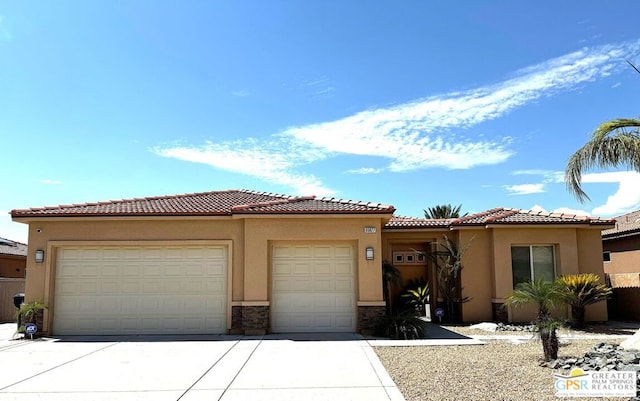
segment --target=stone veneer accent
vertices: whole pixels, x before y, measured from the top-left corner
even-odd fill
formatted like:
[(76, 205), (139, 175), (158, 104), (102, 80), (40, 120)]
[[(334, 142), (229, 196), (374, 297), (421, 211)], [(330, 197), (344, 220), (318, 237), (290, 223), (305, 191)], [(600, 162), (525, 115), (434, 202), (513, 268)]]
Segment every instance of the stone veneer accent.
[(232, 306), (232, 315), (231, 334), (258, 335), (265, 335), (269, 329), (269, 306)]
[(358, 306), (358, 314), (357, 331), (364, 335), (373, 335), (377, 325), (381, 318), (383, 318), (386, 312), (385, 306)]
[(492, 317), (494, 322), (508, 323), (508, 313), (507, 309), (503, 303), (492, 302)]

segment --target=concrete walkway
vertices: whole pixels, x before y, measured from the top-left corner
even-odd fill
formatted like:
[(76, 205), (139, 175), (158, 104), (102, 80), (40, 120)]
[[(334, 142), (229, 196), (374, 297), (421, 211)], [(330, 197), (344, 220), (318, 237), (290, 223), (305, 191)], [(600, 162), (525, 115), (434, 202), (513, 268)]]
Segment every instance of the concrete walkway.
[(368, 343), (357, 334), (307, 335), (248, 337), (219, 336), (157, 337), (72, 337), (55, 339), (9, 340), (9, 331), (0, 326), (0, 364), (2, 371), (0, 378), (0, 400), (71, 400), (152, 400), (156, 401), (237, 400), (319, 400), (400, 401), (404, 399)]

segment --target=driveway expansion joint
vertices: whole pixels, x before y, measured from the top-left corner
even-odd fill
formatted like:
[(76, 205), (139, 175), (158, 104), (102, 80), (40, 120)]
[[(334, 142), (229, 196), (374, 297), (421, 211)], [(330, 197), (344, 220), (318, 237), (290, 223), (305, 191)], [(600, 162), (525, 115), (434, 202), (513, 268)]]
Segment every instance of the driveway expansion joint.
[(59, 364), (47, 369), (13, 383), (4, 387), (0, 388), (0, 391), (4, 391), (4, 390), (16, 385), (24, 382), (41, 375), (56, 369), (62, 366), (64, 366), (72, 363), (88, 356), (94, 354), (112, 347), (119, 343), (113, 343), (101, 348), (100, 348), (79, 356), (73, 359), (66, 361), (63, 363)]

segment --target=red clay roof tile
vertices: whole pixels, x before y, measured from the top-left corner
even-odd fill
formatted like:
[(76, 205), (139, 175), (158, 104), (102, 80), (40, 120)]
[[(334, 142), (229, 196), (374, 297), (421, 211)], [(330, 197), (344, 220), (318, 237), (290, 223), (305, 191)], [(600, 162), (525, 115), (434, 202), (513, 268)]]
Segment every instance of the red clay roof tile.
[(268, 193), (243, 190), (228, 190), (211, 192), (155, 197), (117, 200), (109, 201), (16, 210), (11, 211), (12, 217), (48, 217), (93, 216), (197, 216), (207, 216), (241, 214), (299, 213), (377, 213), (384, 214), (393, 213), (393, 206), (351, 201), (346, 201), (331, 199), (317, 199), (313, 196), (297, 197)]
[(574, 224), (597, 225), (607, 226), (613, 224), (615, 220), (607, 219), (602, 219), (595, 217), (581, 216), (577, 216), (573, 214), (560, 214), (508, 208), (495, 208), (486, 211), (465, 216), (455, 219), (426, 219), (402, 217), (394, 217), (385, 225), (385, 229), (431, 228), (451, 228), (459, 226), (482, 226), (490, 224), (506, 225), (527, 224)]

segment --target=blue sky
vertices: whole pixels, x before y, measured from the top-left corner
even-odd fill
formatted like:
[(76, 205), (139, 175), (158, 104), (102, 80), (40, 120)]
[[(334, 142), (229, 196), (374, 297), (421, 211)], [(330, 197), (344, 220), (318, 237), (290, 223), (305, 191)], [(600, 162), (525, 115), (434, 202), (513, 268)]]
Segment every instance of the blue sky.
[(422, 216), (424, 208), (440, 204), (463, 204), (463, 212), (478, 212), (498, 206), (571, 212), (608, 217), (640, 208), (640, 173), (620, 171), (593, 171), (583, 179), (591, 201), (581, 204), (566, 191), (562, 176), (568, 157), (585, 143), (598, 123), (618, 117), (639, 117), (640, 77), (625, 61), (640, 63), (640, 32), (637, 28), (638, 1), (457, 1), (248, 1), (93, 1), (20, 2), (0, 1), (0, 131), (2, 142), (3, 193), (0, 197), (0, 237), (27, 242), (26, 225), (10, 222), (9, 210), (41, 206), (230, 189), (246, 189), (295, 195), (314, 195), (393, 204), (400, 215)]

